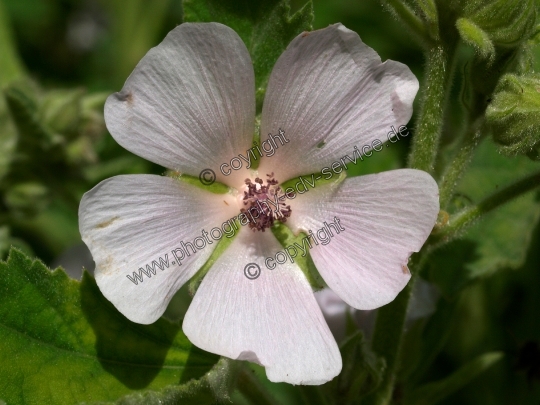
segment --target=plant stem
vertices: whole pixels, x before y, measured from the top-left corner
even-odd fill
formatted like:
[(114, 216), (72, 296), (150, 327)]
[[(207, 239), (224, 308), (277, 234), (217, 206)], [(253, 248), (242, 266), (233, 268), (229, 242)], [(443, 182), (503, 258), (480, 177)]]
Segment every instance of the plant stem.
[[(427, 64), (423, 98), (409, 161), (410, 167), (433, 173), (435, 160), (438, 153), (439, 143), (452, 75), (454, 57), (457, 41), (457, 36), (447, 32), (450, 42), (445, 44), (439, 43), (427, 49)], [(420, 253), (412, 257), (411, 268), (413, 272), (413, 278), (393, 302), (379, 309), (372, 341), (373, 350), (379, 355), (385, 358), (387, 366), (382, 383), (376, 391), (366, 398), (366, 403), (372, 405), (386, 405), (391, 402), (395, 381), (395, 376), (398, 366), (406, 315), (415, 277), (422, 263), (422, 254)]]
[(433, 235), (436, 241), (448, 241), (457, 235), (485, 214), (514, 199), (540, 186), (540, 172), (536, 172), (509, 186), (497, 192), (486, 198), (478, 204), (465, 209), (451, 217), (446, 226)]
[(440, 205), (441, 209), (446, 209), (453, 195), (456, 186), (473, 157), (473, 154), (481, 138), (481, 134), (479, 130), (472, 129), (464, 134), (464, 138), (459, 150), (452, 161), (452, 162), (446, 169), (441, 179), (439, 187), (440, 191)]
[(260, 381), (254, 376), (254, 372), (247, 366), (243, 366), (239, 374), (237, 382), (237, 388), (249, 403), (260, 405), (275, 405), (279, 403), (264, 387)]
[(399, 0), (383, 0), (382, 4), (386, 4), (392, 13), (399, 19), (420, 39), (425, 41), (429, 37), (425, 26), (423, 21), (415, 15), (415, 13), (405, 4)]
[(447, 45), (440, 43), (428, 49), (425, 82), (423, 86), (424, 92), (422, 99), (422, 104), (413, 140), (412, 149), (409, 159), (409, 167), (415, 168), (429, 172), (433, 172), (435, 160), (438, 152), (440, 135), (442, 131), (444, 114), (446, 107), (454, 63), (453, 62), (455, 51), (455, 41)]
[(375, 392), (366, 397), (365, 403), (369, 405), (387, 405), (391, 403), (397, 368), (399, 364), (399, 356), (407, 311), (414, 283), (416, 279), (415, 274), (417, 274), (421, 265), (421, 253), (414, 255), (411, 262), (411, 269), (415, 269), (413, 276), (407, 285), (391, 303), (379, 309), (376, 320), (374, 332), (372, 339), (372, 349), (380, 356), (384, 357), (386, 364), (385, 374), (382, 382)]

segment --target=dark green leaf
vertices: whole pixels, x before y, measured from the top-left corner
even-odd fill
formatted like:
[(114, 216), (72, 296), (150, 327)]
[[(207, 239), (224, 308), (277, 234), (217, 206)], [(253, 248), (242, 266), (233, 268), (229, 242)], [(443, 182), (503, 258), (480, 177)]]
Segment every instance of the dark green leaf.
[(504, 355), (499, 352), (494, 352), (481, 355), (463, 366), (450, 376), (442, 380), (427, 384), (415, 390), (410, 394), (406, 396), (404, 403), (407, 405), (434, 405), (448, 396), (466, 385), (501, 359)]
[(289, 0), (263, 0), (259, 1), (243, 0), (184, 0), (184, 22), (218, 22), (228, 26), (235, 30), (243, 40), (252, 57), (255, 74), (258, 112), (260, 112), (269, 76), (274, 65), (280, 55), (294, 37), (304, 31), (312, 30), (313, 13), (311, 1), (307, 2), (303, 8), (294, 14), (290, 16)]
[[(461, 240), (453, 242), (437, 250), (431, 254), (428, 265), (431, 280), (435, 282), (447, 296), (452, 296), (471, 281), (492, 274), (501, 268), (517, 268), (524, 262), (533, 231), (540, 218), (540, 202), (536, 193), (530, 192), (486, 215), (483, 219), (472, 226)], [(458, 187), (457, 198), (452, 202), (456, 210), (462, 205), (477, 203), (500, 188), (511, 184), (530, 173), (537, 170), (537, 164), (524, 156), (506, 157), (499, 154), (496, 146), (487, 138), (479, 147), (467, 173)]]
[(360, 331), (351, 336), (341, 345), (340, 349), (343, 361), (343, 367), (342, 371), (338, 377), (330, 383), (334, 398), (338, 398), (338, 403), (348, 403), (353, 400), (358, 400), (376, 389), (382, 381), (383, 376), (386, 365), (385, 361), (374, 353), (369, 347)]

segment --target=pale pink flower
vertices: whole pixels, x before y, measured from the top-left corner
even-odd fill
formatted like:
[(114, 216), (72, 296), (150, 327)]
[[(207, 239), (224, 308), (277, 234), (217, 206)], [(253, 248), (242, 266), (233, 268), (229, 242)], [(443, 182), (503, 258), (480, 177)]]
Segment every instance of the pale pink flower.
[[(150, 175), (122, 175), (104, 181), (84, 195), (79, 212), (81, 233), (96, 262), (95, 278), (102, 293), (130, 320), (147, 325), (159, 319), (176, 291), (196, 273), (209, 257), (217, 241), (184, 259), (135, 284), (126, 276), (166, 254), (171, 261), (171, 250), (239, 214), (245, 179), (274, 173), (274, 178), (282, 182), (297, 176), (315, 173), (377, 139), (387, 141), (387, 132), (409, 122), (419, 82), (405, 65), (390, 60), (382, 64), (378, 55), (361, 41), (357, 34), (339, 24), (297, 36), (275, 64), (266, 91), (260, 126), (261, 139), (282, 129), (290, 143), (278, 147), (273, 157), (263, 157), (257, 173), (242, 169), (223, 176), (218, 167), (251, 148), (255, 129), (255, 90), (253, 66), (247, 48), (233, 30), (218, 23), (183, 24), (171, 31), (160, 45), (150, 50), (127, 80), (121, 92), (109, 96), (104, 110), (107, 126), (115, 140), (129, 151), (169, 169), (194, 176), (206, 168), (214, 168), (218, 180), (241, 193), (215, 194), (170, 177)], [(202, 281), (185, 316), (182, 329), (193, 344), (205, 350), (234, 359), (245, 359), (264, 365), (270, 381), (297, 384), (321, 384), (336, 376), (343, 365), (338, 348), (325, 322), (308, 281), (301, 269), (289, 261), (269, 271), (264, 261), (283, 248), (269, 229), (264, 233), (244, 226)], [(316, 187), (286, 203), (292, 210), (286, 223), (294, 232), (316, 230), (337, 217), (346, 230), (334, 235), (330, 244), (314, 246), (309, 253), (325, 281), (346, 303), (357, 309), (373, 309), (391, 302), (411, 278), (406, 266), (410, 255), (420, 249), (434, 225), (439, 208), (437, 185), (430, 175), (421, 171), (405, 169), (352, 178)], [(262, 271), (255, 281), (244, 276), (244, 265), (256, 262)]]

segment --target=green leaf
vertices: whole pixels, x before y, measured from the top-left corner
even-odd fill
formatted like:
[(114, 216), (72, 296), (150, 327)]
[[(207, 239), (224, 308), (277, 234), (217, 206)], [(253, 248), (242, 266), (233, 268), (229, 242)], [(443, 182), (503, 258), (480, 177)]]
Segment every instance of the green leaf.
[(358, 331), (347, 339), (340, 347), (343, 361), (343, 365), (342, 372), (329, 384), (333, 393), (333, 397), (338, 399), (338, 403), (349, 403), (354, 400), (361, 398), (375, 390), (381, 384), (386, 364), (383, 358), (377, 356), (369, 347), (360, 331)]
[(289, 0), (263, 0), (259, 1), (243, 0), (184, 0), (184, 22), (218, 22), (228, 26), (235, 30), (246, 44), (252, 58), (255, 74), (257, 105), (257, 112), (261, 110), (268, 79), (275, 62), (293, 38), (302, 32), (311, 30), (314, 16), (311, 1), (307, 2), (296, 14), (290, 15)]
[(2, 1), (0, 1), (0, 48), (2, 51), (2, 56), (0, 59), (0, 89), (8, 83), (21, 77), (24, 73), (24, 69), (16, 50), (7, 14)]
[(180, 326), (161, 319), (151, 325), (134, 324), (121, 315), (101, 294), (92, 277), (85, 273), (82, 282), (71, 280), (61, 268), (51, 272), (38, 260), (32, 260), (16, 249), (12, 249), (7, 262), (0, 262), (0, 296), (2, 300), (0, 311), (0, 390), (3, 400), (11, 405), (26, 404), (70, 404), (93, 401), (114, 401), (134, 391), (159, 390), (164, 387), (185, 382), (192, 378), (198, 378), (210, 369), (218, 358), (193, 347), (181, 331)]
[[(203, 405), (230, 404), (229, 392), (231, 392), (234, 386), (234, 377), (239, 364), (223, 357), (212, 369), (201, 378), (197, 380), (193, 380), (181, 385), (169, 386), (158, 392), (154, 391), (147, 391), (143, 393), (136, 393), (128, 395), (113, 403), (117, 405), (166, 405), (189, 404)], [(92, 405), (99, 405), (112, 404), (111, 403), (95, 403)]]
[[(431, 254), (428, 262), (430, 279), (436, 283), (447, 296), (452, 296), (468, 283), (476, 279), (490, 275), (503, 268), (517, 268), (524, 263), (534, 229), (540, 218), (540, 200), (535, 192), (523, 195), (488, 214), (480, 221), (471, 226), (463, 239), (451, 243), (438, 249)], [(461, 204), (477, 203), (500, 188), (512, 183), (538, 169), (538, 165), (524, 156), (506, 157), (499, 154), (496, 146), (487, 138), (478, 148), (469, 169), (457, 189), (457, 196), (453, 202), (454, 209), (459, 209)]]
[(8, 173), (14, 153), (16, 147), (17, 137), (16, 129), (9, 116), (8, 108), (3, 94), (0, 94), (0, 181)]
[(157, 45), (165, 20), (173, 2), (169, 0), (154, 0), (150, 2), (146, 0), (131, 0), (127, 2), (120, 0), (99, 0), (100, 5), (107, 13), (111, 34), (108, 39), (110, 50), (110, 59), (113, 59), (114, 68), (107, 67), (107, 72), (112, 73), (114, 79), (119, 85), (123, 83), (139, 61), (152, 46)]
[(464, 42), (474, 47), (478, 52), (482, 58), (492, 58), (495, 53), (495, 48), (487, 33), (485, 32), (473, 22), (465, 18), (461, 18), (456, 21), (456, 26)]
[(404, 405), (434, 405), (451, 394), (465, 386), (497, 362), (503, 357), (503, 353), (499, 352), (492, 352), (480, 356), (471, 361), (460, 368), (450, 376), (437, 382), (430, 383), (420, 387), (405, 397)]

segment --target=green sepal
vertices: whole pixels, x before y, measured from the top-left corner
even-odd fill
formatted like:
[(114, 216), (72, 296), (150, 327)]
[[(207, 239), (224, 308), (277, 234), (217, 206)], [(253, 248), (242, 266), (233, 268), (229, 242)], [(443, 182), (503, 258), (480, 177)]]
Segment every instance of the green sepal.
[(469, 45), (473, 46), (481, 57), (485, 59), (493, 59), (495, 52), (495, 48), (487, 33), (470, 20), (465, 18), (461, 18), (456, 21), (456, 26), (463, 41)]
[[(308, 251), (305, 257), (299, 256), (295, 257), (294, 261), (300, 268), (305, 275), (308, 281), (314, 290), (320, 290), (326, 286), (325, 282), (319, 273)], [(301, 231), (298, 235), (294, 235), (292, 231), (284, 224), (280, 222), (276, 222), (271, 229), (272, 232), (284, 249), (296, 243), (302, 246), (302, 240), (309, 236)]]
[(404, 405), (435, 405), (456, 391), (468, 384), (474, 379), (487, 370), (503, 358), (503, 353), (499, 352), (490, 352), (482, 355), (474, 359), (460, 368), (448, 377), (436, 382), (429, 383), (416, 389), (409, 394), (405, 394)]
[(386, 366), (384, 358), (378, 356), (371, 350), (362, 333), (358, 331), (348, 338), (341, 344), (340, 349), (343, 361), (343, 367), (341, 373), (330, 383), (328, 389), (333, 394), (332, 397), (337, 399), (336, 403), (343, 404), (353, 403), (351, 401), (357, 401), (372, 392), (381, 384)]
[(500, 145), (500, 151), (506, 155), (529, 154), (537, 152), (540, 145), (540, 74), (531, 74), (527, 76), (517, 76), (510, 73), (501, 78), (500, 82), (496, 89), (493, 99), (486, 112), (487, 124), (493, 135), (494, 141)]
[(257, 111), (261, 111), (266, 88), (270, 73), (276, 61), (294, 37), (305, 31), (311, 30), (314, 16), (312, 2), (308, 1), (301, 9), (291, 15), (289, 0), (269, 0), (259, 1), (241, 0), (184, 0), (184, 22), (218, 22), (228, 26), (237, 32), (246, 45), (252, 59), (255, 75)]
[(70, 279), (61, 268), (50, 272), (40, 260), (32, 260), (16, 249), (12, 249), (7, 262), (0, 262), (0, 294), (2, 301), (0, 308), (0, 373), (0, 391), (3, 400), (12, 405), (33, 403), (57, 405), (105, 401), (112, 402), (136, 390), (142, 395), (146, 391), (158, 391), (167, 386), (181, 384), (204, 375), (218, 361), (218, 357), (195, 348), (182, 332), (180, 325), (160, 319), (150, 326), (131, 323), (105, 299), (91, 276), (85, 273), (81, 282)]

